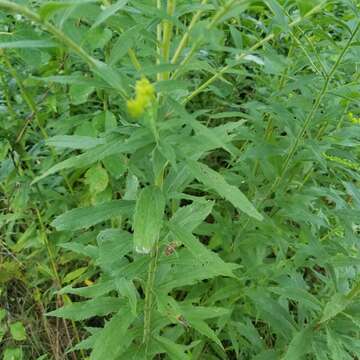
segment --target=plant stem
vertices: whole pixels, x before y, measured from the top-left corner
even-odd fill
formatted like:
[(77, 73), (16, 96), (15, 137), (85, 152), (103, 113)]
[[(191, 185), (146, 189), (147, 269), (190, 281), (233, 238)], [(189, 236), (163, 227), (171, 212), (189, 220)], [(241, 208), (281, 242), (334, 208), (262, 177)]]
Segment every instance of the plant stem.
[[(193, 17), (188, 27), (186, 32), (182, 37), (178, 46), (171, 60), (172, 65), (173, 64), (177, 62), (183, 50), (186, 46), (191, 32), (194, 27), (199, 19), (203, 12), (203, 10), (199, 9)], [(201, 6), (205, 5), (206, 4), (208, 0), (203, 0), (201, 4)]]
[[(170, 45), (172, 34), (172, 30), (173, 28), (171, 20), (166, 20), (164, 21), (163, 30), (163, 42), (162, 44), (163, 60), (166, 65), (169, 61), (170, 49)], [(172, 17), (174, 13), (176, 4), (176, 0), (168, 0), (167, 3), (167, 16)], [(169, 78), (169, 72), (165, 72), (161, 75), (163, 80), (168, 80)]]
[[(159, 22), (157, 25), (156, 31), (157, 39), (157, 55), (156, 64), (159, 65), (161, 61), (161, 52), (162, 34), (162, 24)], [(156, 0), (156, 5), (158, 10), (160, 11), (162, 6), (161, 5), (161, 0)], [(157, 75), (157, 80), (160, 81), (162, 77), (162, 76), (160, 72), (158, 72)]]
[(348, 41), (346, 45), (341, 52), (331, 70), (327, 76), (322, 88), (319, 93), (311, 110), (306, 118), (302, 127), (296, 138), (294, 143), (291, 147), (286, 158), (279, 176), (274, 183), (270, 190), (270, 193), (280, 184), (284, 177), (288, 169), (290, 162), (295, 154), (297, 150), (301, 140), (305, 134), (323, 99), (328, 89), (330, 81), (331, 81), (335, 73), (343, 58), (350, 46), (355, 36), (360, 28), (360, 21), (357, 26)]
[[(206, 27), (205, 32), (209, 31), (215, 26), (219, 19), (225, 15), (231, 8), (236, 1), (239, 1), (237, 0), (229, 0), (224, 6), (220, 8), (220, 10), (216, 12), (210, 23)], [(193, 55), (201, 44), (203, 40), (204, 36), (202, 36), (197, 40), (195, 42), (189, 52), (182, 61), (181, 60), (180, 66), (174, 73), (172, 77), (174, 80), (180, 72), (180, 68), (185, 65), (189, 62)]]
[[(229, 64), (220, 69), (219, 71), (206, 81), (202, 84), (188, 96), (183, 100), (183, 104), (185, 104), (193, 98), (204, 90), (211, 84), (225, 73), (237, 65), (237, 63), (233, 64)], [(322, 9), (322, 6), (328, 1), (323, 1), (303, 16), (295, 20), (289, 24), (289, 28), (296, 26), (305, 19), (309, 17)], [(249, 52), (255, 51), (257, 49), (274, 38), (276, 34), (272, 33), (263, 39), (258, 42), (252, 46), (249, 50)], [(244, 59), (248, 52), (244, 52), (239, 55), (237, 59), (240, 60)]]
[(154, 247), (151, 253), (151, 257), (148, 269), (148, 274), (145, 291), (144, 316), (144, 323), (143, 342), (145, 346), (145, 359), (147, 359), (149, 354), (149, 349), (151, 337), (151, 316), (153, 304), (153, 289), (158, 257), (158, 241)]

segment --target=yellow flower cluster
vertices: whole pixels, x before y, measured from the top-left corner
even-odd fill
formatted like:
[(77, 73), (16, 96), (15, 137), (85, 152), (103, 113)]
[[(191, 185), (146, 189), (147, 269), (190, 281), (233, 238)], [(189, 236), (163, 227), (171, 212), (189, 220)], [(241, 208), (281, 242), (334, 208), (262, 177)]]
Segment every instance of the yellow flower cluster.
[(133, 117), (137, 117), (141, 116), (144, 112), (147, 106), (151, 104), (155, 97), (155, 90), (153, 86), (147, 78), (143, 77), (142, 79), (136, 82), (135, 91), (135, 98), (127, 101), (127, 107), (129, 114)]
[(360, 117), (356, 117), (352, 114), (354, 113), (349, 112), (348, 116), (349, 116), (350, 121), (354, 124), (356, 124), (360, 125)]

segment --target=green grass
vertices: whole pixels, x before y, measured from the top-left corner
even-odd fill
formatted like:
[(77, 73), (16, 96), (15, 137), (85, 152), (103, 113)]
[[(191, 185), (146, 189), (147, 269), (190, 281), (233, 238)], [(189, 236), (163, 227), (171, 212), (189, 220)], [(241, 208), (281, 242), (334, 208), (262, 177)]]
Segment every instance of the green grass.
[(0, 0), (0, 360), (54, 359), (131, 360), (170, 359), (227, 360), (357, 360), (360, 353), (360, 49), (360, 5), (357, 0), (219, 0), (87, 1)]

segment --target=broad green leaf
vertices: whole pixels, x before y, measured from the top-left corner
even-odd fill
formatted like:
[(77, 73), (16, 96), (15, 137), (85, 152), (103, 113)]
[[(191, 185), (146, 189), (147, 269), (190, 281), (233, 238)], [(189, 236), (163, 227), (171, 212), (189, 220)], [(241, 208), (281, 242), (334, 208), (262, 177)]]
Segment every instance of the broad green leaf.
[(125, 306), (115, 315), (111, 319), (105, 326), (96, 339), (93, 350), (90, 356), (90, 360), (114, 360), (119, 359), (119, 357), (128, 347), (134, 338), (128, 330), (135, 317), (130, 310)]
[(17, 348), (7, 347), (4, 351), (2, 360), (23, 360), (23, 352), (21, 348)]
[(92, 300), (81, 302), (73, 303), (53, 311), (46, 314), (47, 316), (51, 316), (60, 317), (72, 320), (82, 320), (90, 318), (96, 316), (104, 316), (111, 313), (116, 312), (125, 304), (121, 299), (113, 297), (99, 297)]
[(59, 148), (82, 149), (89, 149), (94, 147), (105, 143), (105, 139), (95, 138), (86, 136), (68, 135), (57, 135), (46, 140), (46, 145), (53, 146)]
[(242, 192), (236, 187), (227, 183), (223, 177), (217, 172), (213, 170), (206, 165), (195, 161), (188, 161), (188, 169), (197, 180), (201, 182), (206, 186), (214, 190), (221, 196), (233, 204), (236, 208), (250, 216), (260, 221), (264, 219), (262, 216), (255, 208)]
[(70, 230), (72, 231), (90, 227), (99, 223), (121, 215), (131, 215), (133, 211), (134, 205), (132, 201), (120, 200), (112, 200), (112, 201), (91, 207), (74, 209), (66, 212), (55, 219), (51, 224), (53, 226), (59, 231), (66, 230)]
[(133, 228), (134, 230), (134, 247), (137, 252), (145, 254), (149, 253), (159, 238), (160, 232), (162, 225), (165, 207), (165, 199), (160, 189), (155, 186), (149, 186), (140, 191), (135, 208)]
[(73, 84), (70, 86), (69, 93), (72, 104), (76, 105), (80, 105), (87, 102), (88, 99), (91, 94), (95, 91), (95, 87), (87, 84), (86, 85), (80, 84)]
[(26, 335), (26, 331), (23, 324), (19, 321), (16, 322), (11, 324), (10, 325), (10, 331), (11, 335), (14, 340), (19, 341), (26, 340), (27, 336)]
[(93, 166), (89, 168), (85, 175), (85, 181), (89, 187), (90, 193), (92, 194), (96, 194), (101, 192), (105, 190), (109, 182), (109, 177), (107, 171), (99, 164)]
[[(108, 230), (101, 231), (97, 237), (97, 241), (99, 248), (99, 257), (98, 261), (103, 270), (109, 273), (111, 273), (115, 270), (119, 269), (119, 267), (122, 262), (124, 256), (130, 252), (133, 248), (133, 243), (131, 234), (125, 231), (118, 229), (106, 229)], [(116, 256), (113, 254), (116, 253)]]

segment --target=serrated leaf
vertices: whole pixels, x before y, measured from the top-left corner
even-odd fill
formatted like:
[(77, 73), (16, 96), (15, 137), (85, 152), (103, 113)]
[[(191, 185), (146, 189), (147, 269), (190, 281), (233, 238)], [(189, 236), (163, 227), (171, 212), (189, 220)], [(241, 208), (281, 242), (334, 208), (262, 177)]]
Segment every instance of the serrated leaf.
[(92, 300), (81, 302), (73, 303), (46, 314), (47, 316), (51, 316), (60, 317), (68, 319), (77, 321), (87, 319), (96, 316), (104, 316), (111, 313), (116, 312), (125, 304), (121, 299), (113, 297), (99, 297)]
[(309, 327), (302, 330), (295, 335), (291, 341), (285, 354), (282, 358), (282, 360), (301, 360), (305, 354), (306, 354), (310, 351), (312, 346), (313, 332), (312, 328)]
[(120, 200), (114, 200), (109, 202), (94, 206), (93, 207), (79, 208), (68, 211), (58, 217), (50, 224), (53, 226), (59, 231), (68, 230), (72, 230), (72, 231), (90, 227), (99, 223), (121, 215), (129, 215), (133, 213), (134, 204), (132, 201)]
[(228, 264), (223, 261), (219, 256), (219, 255), (206, 248), (197, 238), (188, 231), (174, 224), (169, 223), (169, 227), (171, 231), (174, 235), (177, 240), (184, 244), (200, 264), (206, 264), (210, 266), (220, 275), (234, 277), (233, 270), (239, 266), (235, 264)]
[(150, 252), (156, 242), (158, 241), (162, 225), (165, 207), (165, 199), (160, 189), (155, 186), (149, 186), (141, 190), (136, 204), (133, 227), (134, 231), (134, 247), (137, 252), (146, 254)]
[(119, 359), (119, 356), (128, 348), (134, 337), (127, 331), (134, 319), (134, 316), (130, 310), (125, 306), (115, 315), (112, 318), (104, 327), (96, 338), (93, 350), (90, 356), (90, 360), (112, 360)]
[(216, 191), (219, 195), (223, 197), (234, 205), (234, 206), (248, 215), (260, 221), (264, 219), (262, 216), (255, 208), (252, 204), (240, 190), (236, 187), (227, 183), (223, 177), (217, 172), (213, 170), (206, 165), (195, 161), (188, 161), (188, 169), (197, 180), (201, 182), (206, 186)]
[(347, 306), (349, 305), (350, 301), (345, 295), (336, 293), (325, 306), (322, 316), (319, 323), (323, 323), (335, 317), (346, 309)]

